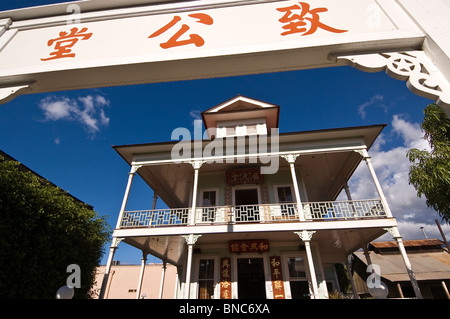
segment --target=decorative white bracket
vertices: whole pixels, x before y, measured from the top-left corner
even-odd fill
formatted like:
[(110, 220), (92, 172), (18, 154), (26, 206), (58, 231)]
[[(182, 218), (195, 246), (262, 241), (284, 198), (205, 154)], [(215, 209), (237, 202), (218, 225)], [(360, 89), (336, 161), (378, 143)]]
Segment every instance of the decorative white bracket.
[(5, 103), (11, 100), (17, 96), (24, 91), (28, 90), (30, 86), (33, 83), (18, 85), (13, 86), (5, 87), (0, 88), (0, 104)]
[(281, 157), (285, 159), (288, 163), (292, 164), (295, 163), (296, 160), (299, 155), (300, 157), (300, 154), (288, 154), (286, 155), (281, 155)]
[(203, 235), (195, 235), (191, 234), (189, 235), (183, 235), (181, 236), (185, 239), (186, 243), (186, 244), (190, 245), (194, 245), (198, 239), (199, 238)]
[(389, 52), (350, 55), (330, 56), (330, 59), (338, 62), (342, 61), (349, 65), (362, 71), (374, 73), (385, 70), (387, 74), (396, 79), (400, 80), (407, 81), (407, 87), (414, 93), (420, 96), (434, 100), (450, 114), (450, 84), (430, 59), (424, 51), (411, 51)]
[(142, 165), (132, 165), (131, 167), (130, 174), (134, 174), (136, 173), (138, 169), (142, 167)]
[(304, 231), (293, 232), (298, 235), (301, 240), (305, 242), (306, 241), (311, 241), (313, 234), (317, 232), (315, 231), (310, 231), (302, 230)]

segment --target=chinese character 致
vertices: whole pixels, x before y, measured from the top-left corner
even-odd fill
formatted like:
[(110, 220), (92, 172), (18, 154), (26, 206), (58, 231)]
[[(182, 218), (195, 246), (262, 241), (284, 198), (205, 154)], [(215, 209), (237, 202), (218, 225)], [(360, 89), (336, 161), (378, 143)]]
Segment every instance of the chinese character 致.
[(59, 33), (59, 37), (54, 39), (50, 39), (47, 44), (49, 46), (55, 45), (54, 46), (55, 51), (49, 53), (50, 57), (46, 58), (41, 58), (42, 61), (46, 61), (56, 59), (70, 57), (75, 57), (75, 53), (72, 53), (71, 49), (80, 39), (85, 40), (89, 39), (92, 35), (92, 33), (86, 33), (87, 29), (86, 27), (79, 30), (75, 27), (68, 32), (64, 31)]
[[(277, 8), (277, 11), (284, 13), (283, 17), (277, 20), (282, 23), (285, 24), (282, 28), (286, 30), (285, 32), (281, 33), (282, 36), (286, 35), (298, 33), (303, 33), (302, 36), (308, 35), (312, 34), (316, 32), (318, 28), (331, 32), (336, 33), (341, 33), (349, 31), (347, 30), (341, 30), (333, 28), (321, 22), (320, 21), (319, 13), (326, 12), (329, 10), (326, 8), (320, 8), (310, 9), (310, 4), (303, 2), (299, 2), (299, 5), (296, 4), (288, 7), (281, 8)], [(305, 22), (309, 20), (309, 23)]]
[[(203, 38), (199, 35), (194, 33), (184, 37), (180, 39), (190, 28), (187, 24), (182, 24), (180, 28), (172, 35), (168, 41), (160, 44), (160, 47), (164, 49), (191, 44), (193, 44), (198, 47), (203, 46), (205, 42)], [(182, 20), (180, 16), (175, 16), (170, 22), (149, 36), (148, 38), (152, 38), (157, 37), (167, 31), (173, 27)], [(207, 25), (213, 25), (213, 19), (209, 15), (202, 13), (194, 13), (187, 16), (198, 20), (195, 22)]]

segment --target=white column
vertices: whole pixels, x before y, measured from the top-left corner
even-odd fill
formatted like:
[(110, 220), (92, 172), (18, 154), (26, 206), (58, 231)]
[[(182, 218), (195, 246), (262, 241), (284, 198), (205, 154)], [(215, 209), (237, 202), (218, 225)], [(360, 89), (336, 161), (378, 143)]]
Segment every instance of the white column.
[(311, 299), (318, 299), (319, 295), (319, 291), (315, 271), (312, 253), (310, 245), (310, 243), (312, 236), (315, 232), (316, 231), (310, 231), (302, 230), (304, 231), (295, 232), (305, 244), (305, 248), (307, 256), (308, 266), (309, 268), (312, 285), (313, 290), (313, 294)]
[(190, 225), (194, 225), (195, 224), (196, 210), (197, 197), (198, 185), (198, 176), (200, 167), (206, 162), (203, 161), (195, 161), (191, 162), (192, 167), (193, 165), (194, 171), (194, 177), (193, 188), (192, 201), (191, 210), (190, 221)]
[(105, 273), (103, 277), (102, 283), (99, 295), (99, 299), (104, 299), (107, 285), (108, 284), (109, 276), (115, 252), (122, 238), (119, 238), (113, 237), (111, 247), (110, 245), (110, 250), (107, 262), (105, 269)]
[(287, 155), (282, 155), (283, 158), (286, 159), (290, 166), (290, 168), (292, 179), (294, 190), (294, 191), (296, 198), (297, 208), (298, 206), (299, 217), (300, 221), (305, 221), (305, 219), (301, 200), (296, 173), (294, 164), (296, 159), (299, 155), (300, 154), (291, 154)]
[(197, 240), (202, 235), (197, 235), (192, 234), (188, 235), (183, 235), (184, 240), (185, 239), (188, 246), (187, 262), (186, 269), (185, 281), (184, 296), (185, 299), (189, 299), (190, 295), (191, 275), (192, 264), (193, 246)]
[(443, 280), (442, 279), (441, 284), (442, 286), (445, 293), (446, 293), (447, 299), (450, 299), (450, 294), (446, 285), (445, 281)]
[(371, 158), (368, 154), (367, 149), (362, 149), (364, 150), (357, 150), (355, 151), (362, 155), (366, 163), (372, 178), (374, 182), (375, 186), (380, 198), (386, 212), (386, 216), (389, 217), (393, 217), (386, 199), (380, 184), (374, 170), (373, 166), (371, 162)]
[(142, 285), (145, 269), (147, 258), (147, 254), (149, 254), (145, 251), (143, 251), (143, 256), (141, 260), (141, 266), (139, 279), (137, 288), (136, 299), (140, 299), (141, 289), (142, 289)]
[(354, 280), (352, 272), (352, 268), (353, 256), (354, 255), (350, 254), (347, 259), (347, 270), (350, 281), (352, 288), (353, 294), (355, 299), (360, 299)]
[(118, 218), (116, 226), (116, 228), (120, 228), (120, 225), (122, 220), (123, 214), (125, 210), (129, 195), (133, 179), (136, 172), (141, 166), (142, 165), (133, 165), (130, 170), (127, 184), (124, 196)]
[(401, 237), (397, 227), (392, 227), (390, 228), (385, 228), (396, 240), (401, 254), (408, 274), (414, 291), (417, 298), (419, 299), (423, 299), (421, 292), (410, 262), (403, 244), (402, 237)]
[(159, 295), (159, 299), (162, 299), (163, 295), (164, 284), (165, 280), (166, 270), (167, 268), (166, 261), (163, 261), (162, 272), (161, 277), (160, 290)]
[(154, 192), (153, 200), (152, 209), (153, 210), (157, 209), (156, 208), (156, 205), (158, 197), (156, 192)]
[(346, 181), (344, 181), (343, 186), (348, 200), (351, 201), (352, 201), (352, 197), (350, 192), (349, 187)]

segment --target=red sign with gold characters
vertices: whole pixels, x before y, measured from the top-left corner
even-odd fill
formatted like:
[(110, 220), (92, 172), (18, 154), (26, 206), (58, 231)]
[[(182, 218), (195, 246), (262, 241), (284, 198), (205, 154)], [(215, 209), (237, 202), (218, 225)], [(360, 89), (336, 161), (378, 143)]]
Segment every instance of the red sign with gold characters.
[(235, 240), (229, 241), (229, 249), (230, 253), (246, 253), (259, 252), (257, 253), (269, 252), (269, 242), (268, 240), (260, 239), (252, 239), (248, 240)]
[(221, 258), (220, 263), (220, 298), (223, 299), (231, 299), (231, 258), (227, 257), (225, 258)]
[(270, 259), (271, 276), (273, 289), (273, 295), (274, 299), (285, 299), (284, 289), (283, 274), (282, 276), (281, 258), (278, 256), (271, 256)]

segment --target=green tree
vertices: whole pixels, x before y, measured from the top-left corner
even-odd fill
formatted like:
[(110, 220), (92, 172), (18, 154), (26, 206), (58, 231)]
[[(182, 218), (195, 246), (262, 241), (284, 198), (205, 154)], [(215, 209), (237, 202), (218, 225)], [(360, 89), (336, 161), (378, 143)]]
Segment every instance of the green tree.
[(442, 108), (435, 104), (430, 104), (424, 110), (425, 115), (421, 127), (425, 134), (424, 138), (430, 143), (431, 151), (412, 149), (408, 151), (407, 156), (409, 160), (412, 164), (409, 173), (409, 183), (415, 187), (419, 197), (425, 195), (427, 206), (432, 208), (439, 213), (443, 220), (450, 224), (450, 120), (446, 115)]
[(92, 285), (95, 280), (95, 271), (104, 252), (103, 247), (110, 237), (110, 229), (106, 221), (106, 217), (101, 217), (86, 205), (78, 201), (59, 188), (29, 171), (20, 170), (20, 163), (13, 161), (4, 161), (0, 156), (0, 298), (55, 298), (57, 290), (66, 284), (67, 278), (72, 274), (67, 272), (67, 265), (76, 264), (80, 267), (81, 275), (81, 288), (75, 288), (74, 298), (89, 298)]

